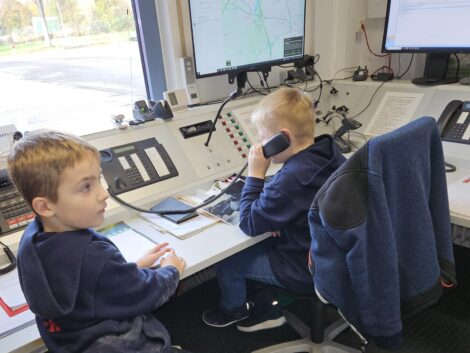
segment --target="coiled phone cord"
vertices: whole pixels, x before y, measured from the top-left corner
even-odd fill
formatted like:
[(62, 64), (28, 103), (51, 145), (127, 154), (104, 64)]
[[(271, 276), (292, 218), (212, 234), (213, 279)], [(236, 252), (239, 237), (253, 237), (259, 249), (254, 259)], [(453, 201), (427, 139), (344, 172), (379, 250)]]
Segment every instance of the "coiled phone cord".
[(183, 210), (162, 210), (156, 211), (144, 209), (135, 206), (123, 200), (116, 195), (114, 193), (109, 187), (108, 192), (112, 198), (116, 200), (119, 203), (127, 207), (135, 210), (141, 212), (161, 215), (162, 214), (184, 214), (193, 212), (215, 201), (228, 192), (230, 188), (240, 177), (248, 166), (248, 163), (246, 163), (242, 168), (236, 175), (230, 184), (216, 195), (210, 197), (201, 203), (193, 207)]
[(8, 273), (12, 271), (16, 268), (17, 264), (16, 258), (15, 256), (9, 247), (2, 242), (0, 240), (0, 244), (3, 246), (3, 250), (8, 258), (10, 262), (10, 264), (4, 267), (0, 268), (0, 275), (3, 275)]

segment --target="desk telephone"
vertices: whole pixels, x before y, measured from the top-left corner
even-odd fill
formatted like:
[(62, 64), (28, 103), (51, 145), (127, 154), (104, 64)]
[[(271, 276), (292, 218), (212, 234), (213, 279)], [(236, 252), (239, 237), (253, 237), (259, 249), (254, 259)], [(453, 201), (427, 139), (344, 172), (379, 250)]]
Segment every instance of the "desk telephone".
[(178, 172), (173, 162), (163, 146), (153, 137), (148, 139), (139, 141), (106, 149), (100, 151), (102, 173), (109, 187), (114, 194), (119, 194), (177, 176)]
[(437, 122), (440, 133), (443, 141), (446, 141), (459, 143), (470, 144), (470, 101), (452, 100), (447, 104)]
[(6, 169), (0, 170), (0, 236), (2, 236), (9, 232), (14, 231), (28, 224), (35, 216), (15, 187), (9, 177)]

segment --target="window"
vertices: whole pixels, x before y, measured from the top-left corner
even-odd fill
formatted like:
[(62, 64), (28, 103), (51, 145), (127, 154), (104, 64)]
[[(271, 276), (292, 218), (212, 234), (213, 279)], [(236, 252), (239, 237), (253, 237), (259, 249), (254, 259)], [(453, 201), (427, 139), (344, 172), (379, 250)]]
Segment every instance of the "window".
[(131, 4), (131, 0), (0, 0), (0, 79), (1, 85), (0, 126), (13, 124), (22, 132), (39, 128), (51, 128), (80, 135), (106, 130), (112, 128), (111, 115), (122, 114), (131, 120), (133, 102), (147, 97)]

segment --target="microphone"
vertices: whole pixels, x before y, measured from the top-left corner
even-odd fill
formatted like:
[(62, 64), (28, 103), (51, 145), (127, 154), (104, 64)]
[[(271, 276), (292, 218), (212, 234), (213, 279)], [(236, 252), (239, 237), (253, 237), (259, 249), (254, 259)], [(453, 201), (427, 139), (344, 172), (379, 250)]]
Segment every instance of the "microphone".
[(207, 140), (203, 145), (208, 146), (210, 140), (212, 135), (213, 131), (215, 131), (215, 126), (217, 122), (217, 121), (220, 117), (221, 112), (224, 107), (229, 101), (234, 100), (240, 96), (242, 92), (241, 88), (237, 88), (237, 90), (232, 92), (224, 101), (219, 108), (213, 122), (212, 127), (209, 133)]

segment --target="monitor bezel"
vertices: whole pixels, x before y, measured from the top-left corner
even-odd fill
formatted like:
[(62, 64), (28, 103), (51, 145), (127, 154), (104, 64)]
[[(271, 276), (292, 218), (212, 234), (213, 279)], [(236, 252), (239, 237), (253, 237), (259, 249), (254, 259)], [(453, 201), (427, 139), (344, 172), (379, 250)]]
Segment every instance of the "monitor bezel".
[(382, 46), (382, 53), (454, 53), (458, 54), (463, 53), (470, 53), (470, 47), (415, 47), (411, 48), (389, 49), (386, 48), (386, 40), (389, 21), (390, 11), (391, 2), (395, 0), (387, 0), (387, 4), (385, 21), (383, 33)]
[(254, 63), (238, 67), (233, 69), (205, 74), (199, 74), (197, 68), (197, 61), (195, 48), (194, 43), (194, 36), (192, 24), (191, 1), (197, 1), (195, 0), (188, 0), (189, 17), (190, 21), (189, 25), (191, 33), (191, 42), (194, 66), (194, 70), (196, 78), (198, 79), (217, 76), (228, 75), (233, 77), (240, 73), (258, 71), (265, 71), (271, 67), (281, 65), (292, 63), (304, 57), (305, 53), (305, 42), (306, 22), (307, 4), (307, 0), (304, 0), (304, 16), (302, 53), (293, 57), (289, 57), (289, 59), (280, 59), (262, 62)]

